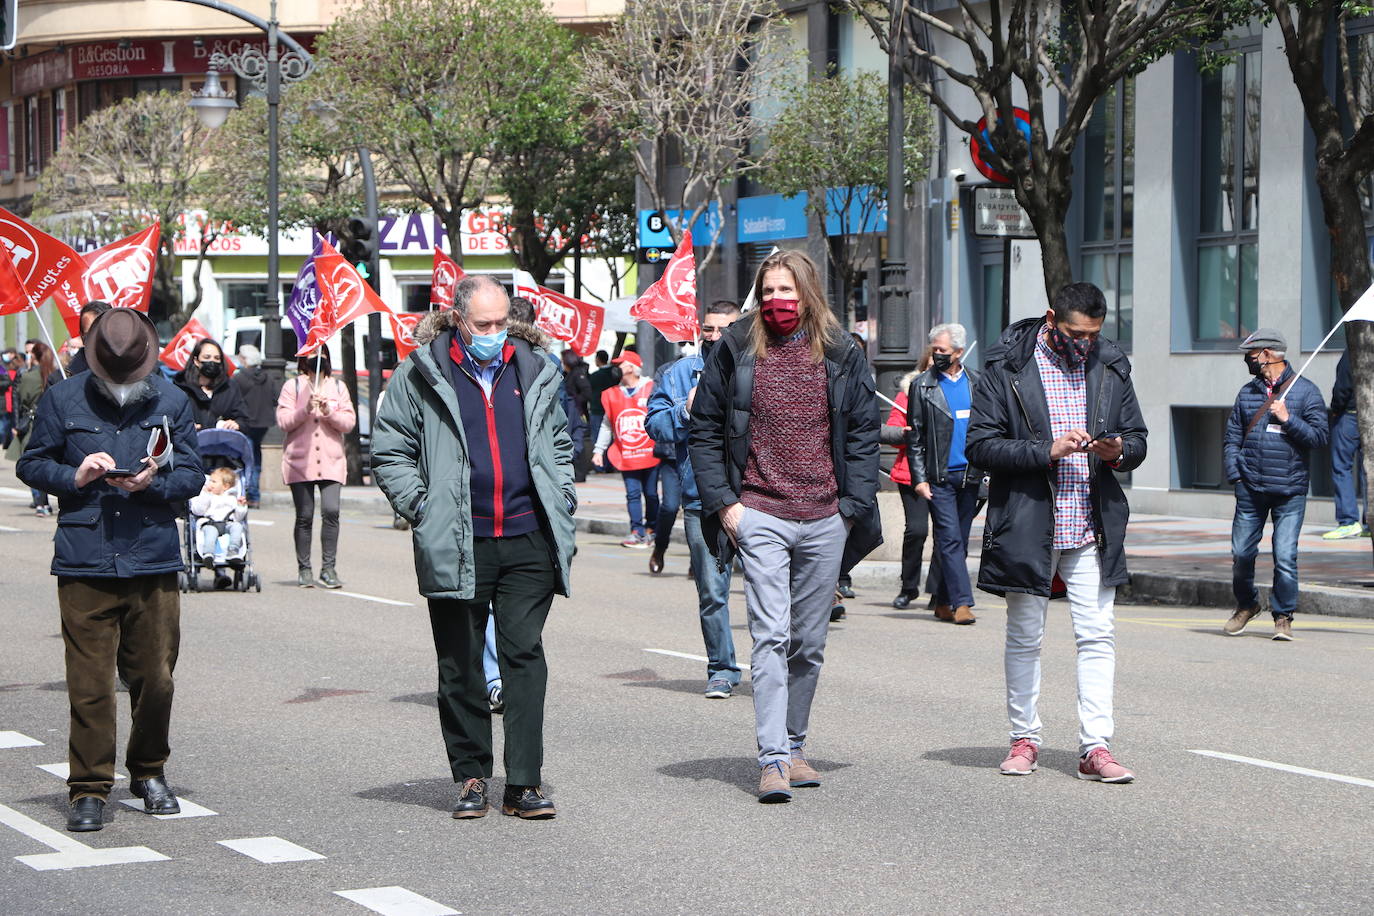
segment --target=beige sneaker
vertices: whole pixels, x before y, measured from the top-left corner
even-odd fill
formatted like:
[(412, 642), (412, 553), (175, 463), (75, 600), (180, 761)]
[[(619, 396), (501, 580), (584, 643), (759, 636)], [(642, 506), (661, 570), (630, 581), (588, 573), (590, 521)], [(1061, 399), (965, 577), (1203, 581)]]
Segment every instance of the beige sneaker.
[(813, 768), (805, 758), (801, 749), (792, 750), (789, 772), (789, 783), (792, 788), (805, 787), (817, 787), (821, 785), (820, 773)]
[(780, 761), (771, 761), (762, 767), (758, 799), (760, 803), (781, 803), (790, 802), (792, 795), (790, 788), (788, 765)]
[(1292, 641), (1292, 619), (1283, 615), (1274, 620), (1274, 633), (1272, 637), (1272, 641)]
[(1259, 606), (1255, 606), (1248, 608), (1238, 608), (1222, 627), (1227, 635), (1236, 636), (1240, 635), (1252, 619), (1259, 614)]

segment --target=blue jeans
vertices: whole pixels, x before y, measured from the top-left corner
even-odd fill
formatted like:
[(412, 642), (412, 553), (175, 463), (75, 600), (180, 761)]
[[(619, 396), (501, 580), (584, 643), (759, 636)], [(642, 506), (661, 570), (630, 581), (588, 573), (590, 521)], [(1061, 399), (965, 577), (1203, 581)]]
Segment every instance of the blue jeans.
[(12, 414), (0, 410), (0, 450), (8, 449), (12, 438), (14, 423)]
[(254, 466), (253, 470), (245, 486), (245, 497), (252, 502), (260, 502), (260, 480), (262, 468), (262, 443), (268, 429), (264, 427), (245, 427), (243, 431), (251, 441)]
[(495, 686), (500, 686), (502, 682), (496, 647), (496, 627), (495, 614), (491, 613), (488, 617), (485, 633), (484, 648), (482, 658), (483, 666), (488, 692)]
[(1270, 605), (1274, 617), (1292, 617), (1296, 608), (1298, 589), (1297, 561), (1299, 532), (1305, 515), (1306, 494), (1298, 494), (1290, 496), (1254, 491), (1242, 482), (1235, 484), (1236, 506), (1232, 529), (1233, 589), (1238, 608), (1257, 607), (1259, 597), (1254, 581), (1255, 561), (1266, 518), (1273, 517), (1271, 534), (1274, 566), (1273, 584)]
[(658, 465), (651, 468), (622, 472), (626, 495), (627, 506), (631, 528), (634, 534), (641, 536), (646, 534), (645, 518), (657, 522), (659, 510), (658, 483)]
[(971, 525), (976, 510), (980, 481), (976, 479), (963, 480), (963, 472), (955, 472), (945, 484), (931, 484), (930, 512), (934, 541), (934, 560), (939, 565), (942, 577), (935, 596), (937, 604), (952, 607), (973, 606), (974, 602), (967, 566), (967, 551)]
[(1364, 490), (1364, 475), (1361, 463), (1361, 446), (1356, 416), (1348, 411), (1336, 419), (1330, 428), (1330, 441), (1333, 485), (1337, 526), (1356, 524), (1361, 521), (1358, 499), (1360, 492)]
[(725, 570), (721, 571), (704, 538), (702, 531), (702, 513), (700, 509), (687, 509), (684, 513), (684, 528), (692, 563), (694, 579), (698, 593), (700, 622), (707, 658), (707, 680), (722, 679), (736, 687), (741, 681), (741, 671), (736, 660), (732, 633), (730, 628), (728, 603), (730, 592), (732, 564), (726, 564)]
[(661, 488), (661, 496), (655, 531), (655, 540), (654, 549), (659, 552), (666, 551), (680, 509), (682, 492), (680, 471), (676, 462), (665, 460), (659, 466), (659, 481)]

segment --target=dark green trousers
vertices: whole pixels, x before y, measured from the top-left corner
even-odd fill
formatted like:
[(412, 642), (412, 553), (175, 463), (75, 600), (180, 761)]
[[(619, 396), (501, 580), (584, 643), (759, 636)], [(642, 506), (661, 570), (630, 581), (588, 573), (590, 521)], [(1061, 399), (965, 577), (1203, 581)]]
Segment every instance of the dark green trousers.
[(169, 755), (169, 726), (173, 695), (173, 672), (179, 652), (179, 591), (175, 572), (124, 579), (59, 577), (58, 590), (70, 707), (69, 766), (69, 796), (72, 801), (87, 796), (107, 798), (113, 784), (116, 747), (116, 670), (125, 679), (130, 695), (133, 719), (124, 761), (132, 779), (143, 779), (161, 775)]
[(543, 719), (547, 672), (542, 643), (542, 631), (558, 582), (548, 542), (542, 531), (520, 536), (474, 539), (476, 585), (473, 600), (430, 599), (429, 608), (438, 664), (438, 705), (441, 728), (455, 782), (493, 776), (492, 724), (481, 657), (489, 610), (495, 616), (497, 653), (504, 699), (504, 763), (508, 785), (537, 786), (541, 781)]

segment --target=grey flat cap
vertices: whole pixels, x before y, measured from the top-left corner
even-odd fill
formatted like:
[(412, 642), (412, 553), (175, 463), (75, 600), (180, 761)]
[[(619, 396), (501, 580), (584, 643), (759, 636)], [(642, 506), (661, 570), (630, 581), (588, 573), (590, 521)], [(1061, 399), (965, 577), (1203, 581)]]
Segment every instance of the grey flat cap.
[(1287, 348), (1286, 340), (1280, 331), (1270, 328), (1260, 328), (1253, 332), (1238, 345), (1238, 350), (1245, 351), (1257, 349), (1271, 349), (1277, 351), (1286, 352)]

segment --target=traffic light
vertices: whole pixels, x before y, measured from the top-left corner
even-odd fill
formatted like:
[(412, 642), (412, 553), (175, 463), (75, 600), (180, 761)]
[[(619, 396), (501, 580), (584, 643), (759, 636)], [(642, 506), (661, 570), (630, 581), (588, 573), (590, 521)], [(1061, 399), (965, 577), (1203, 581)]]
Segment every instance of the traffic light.
[(348, 222), (348, 237), (341, 252), (347, 260), (355, 266), (363, 278), (370, 278), (379, 253), (379, 238), (376, 221), (365, 217), (353, 217)]
[(18, 0), (0, 0), (0, 50), (10, 50), (14, 48), (17, 42), (17, 10)]

